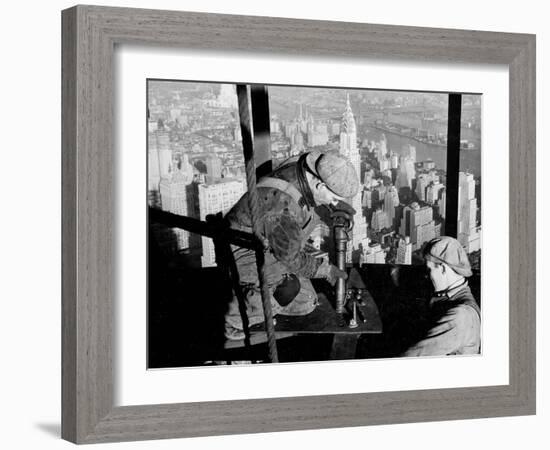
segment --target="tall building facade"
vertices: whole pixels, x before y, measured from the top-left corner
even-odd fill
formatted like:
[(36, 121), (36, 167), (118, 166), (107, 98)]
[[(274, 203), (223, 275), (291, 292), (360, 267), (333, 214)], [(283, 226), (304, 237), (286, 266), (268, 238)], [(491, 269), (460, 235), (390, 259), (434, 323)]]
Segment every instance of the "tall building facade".
[(396, 153), (392, 151), (390, 154), (391, 166), (392, 169), (396, 169), (399, 168), (399, 155)]
[(433, 219), (433, 209), (429, 206), (425, 206), (421, 207), (418, 203), (414, 202), (404, 208), (399, 232), (402, 236), (409, 236), (413, 251), (421, 248), (424, 243), (434, 238), (435, 236), (435, 223)]
[(399, 197), (397, 189), (393, 186), (388, 186), (384, 198), (384, 210), (387, 216), (389, 225), (392, 228), (395, 221), (396, 211), (396, 207), (399, 206)]
[(159, 170), (161, 179), (169, 177), (172, 166), (172, 158), (173, 160), (172, 150), (170, 144), (170, 140), (169, 131), (162, 129), (158, 129), (155, 133), (159, 158)]
[(446, 216), (446, 188), (442, 189), (440, 201), (438, 203), (439, 214), (444, 220)]
[[(348, 93), (346, 101), (346, 106), (342, 118), (340, 130), (340, 153), (345, 156), (350, 160), (356, 171), (358, 177), (361, 177), (361, 160), (357, 144), (357, 135), (355, 119), (350, 105)], [(356, 196), (348, 200), (356, 212), (354, 219), (354, 225), (350, 242), (348, 244), (347, 262), (352, 262), (352, 254), (368, 246), (367, 237), (367, 226), (366, 219), (363, 214), (362, 201), (361, 195), (362, 191), (361, 188)]]
[(270, 120), (270, 129), (271, 133), (280, 133), (281, 129), (280, 126), (280, 122), (277, 116), (275, 115), (273, 115)]
[(480, 249), (480, 227), (477, 226), (477, 200), (475, 196), (475, 183), (473, 174), (463, 172), (459, 172), (458, 213), (458, 225), (457, 229), (458, 239), (461, 244), (465, 249), (467, 254)]
[(386, 261), (386, 252), (379, 243), (369, 243), (364, 251), (361, 259), (361, 263), (374, 264), (384, 264)]
[(388, 219), (388, 216), (385, 211), (381, 209), (377, 209), (377, 210), (373, 212), (371, 220), (371, 227), (373, 230), (380, 231), (390, 226), (390, 223)]
[(429, 180), (429, 178), (427, 174), (419, 174), (417, 178), (416, 191), (417, 198), (421, 201), (426, 201), (426, 191), (428, 186)]
[(148, 131), (148, 191), (158, 192), (161, 186), (159, 186), (161, 179), (170, 177), (171, 175), (173, 154), (171, 146), (169, 132), (163, 128), (156, 128)]
[(396, 264), (406, 264), (410, 265), (412, 262), (412, 244), (409, 236), (405, 236), (404, 238), (400, 238), (397, 249), (396, 258)]
[(308, 146), (312, 147), (317, 146), (322, 146), (327, 144), (329, 138), (326, 124), (321, 124), (317, 123), (313, 120), (313, 116), (310, 116), (310, 120), (307, 127), (307, 140)]
[(408, 187), (410, 189), (412, 189), (412, 181), (416, 176), (416, 172), (414, 164), (414, 160), (409, 156), (404, 156), (406, 157), (401, 157), (398, 174), (397, 173), (396, 185), (397, 189)]
[(159, 188), (160, 179), (160, 164), (158, 148), (157, 143), (157, 139), (156, 135), (154, 131), (149, 131), (148, 136), (148, 192), (154, 191), (158, 192)]
[(207, 174), (210, 178), (212, 180), (220, 179), (222, 176), (222, 162), (220, 158), (215, 154), (209, 154), (206, 159), (206, 166)]
[[(221, 212), (224, 214), (235, 204), (246, 191), (245, 181), (237, 179), (222, 179), (199, 185), (198, 190), (200, 219), (205, 220), (207, 215)], [(216, 266), (215, 250), (212, 238), (202, 236), (202, 255), (201, 259), (202, 267), (207, 267)]]
[(295, 156), (303, 152), (305, 148), (304, 144), (304, 140), (302, 132), (298, 129), (297, 129), (290, 139), (291, 143), (291, 151), (290, 151), (292, 156)]
[[(174, 168), (168, 175), (163, 177), (159, 183), (160, 195), (161, 209), (165, 211), (184, 216), (192, 216), (194, 211), (195, 195), (195, 187), (193, 183), (193, 170), (188, 160), (187, 155), (184, 155), (179, 169), (175, 163), (170, 166)], [(177, 249), (181, 250), (189, 248), (189, 232), (178, 228), (173, 228), (172, 231), (176, 238), (177, 242)]]
[(383, 132), (381, 139), (378, 144), (377, 147), (376, 154), (377, 152), (377, 159), (379, 163), (384, 159), (386, 158), (387, 152), (387, 139), (385, 134)]
[(426, 190), (426, 202), (431, 205), (437, 204), (441, 200), (441, 196), (445, 186), (438, 181), (436, 181), (429, 184)]
[(404, 144), (402, 148), (402, 153), (403, 157), (407, 157), (411, 159), (415, 164), (416, 160), (416, 147), (412, 145), (408, 144)]

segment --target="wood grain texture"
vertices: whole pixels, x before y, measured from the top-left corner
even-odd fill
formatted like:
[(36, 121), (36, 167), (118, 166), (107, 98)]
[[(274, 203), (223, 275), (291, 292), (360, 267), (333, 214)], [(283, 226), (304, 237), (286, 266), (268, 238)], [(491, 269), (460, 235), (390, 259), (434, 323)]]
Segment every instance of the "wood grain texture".
[[(530, 414), (535, 412), (535, 39), (533, 35), (319, 21), (82, 6), (63, 11), (62, 79), (63, 85), (63, 157), (62, 162), (63, 184), (63, 300), (63, 394), (62, 436), (70, 441), (84, 443), (275, 431)], [(115, 157), (113, 121), (113, 50), (117, 43), (151, 44), (199, 50), (221, 50), (279, 55), (325, 56), (332, 58), (377, 58), (419, 61), (507, 64), (510, 75), (510, 384), (505, 386), (234, 401), (113, 407), (113, 322), (114, 302), (113, 219), (116, 208), (113, 174)]]
[(76, 357), (77, 353), (76, 324), (77, 293), (76, 286), (76, 269), (77, 265), (76, 246), (76, 134), (77, 127), (76, 114), (76, 63), (77, 59), (76, 44), (76, 11), (73, 9), (63, 14), (62, 21), (62, 94), (62, 234), (62, 406), (62, 436), (72, 441), (76, 440)]
[(64, 231), (63, 278), (70, 290), (63, 292), (64, 322), (63, 345), (64, 401), (74, 405), (67, 414), (63, 414), (62, 436), (78, 442), (91, 434), (97, 423), (111, 411), (113, 394), (111, 346), (112, 336), (113, 274), (112, 247), (113, 184), (112, 169), (113, 154), (112, 137), (112, 44), (107, 35), (97, 28), (84, 9), (75, 7), (64, 14), (63, 45), (68, 51), (62, 60), (66, 63), (63, 80), (68, 87), (66, 101), (69, 105), (63, 116), (63, 131), (68, 141), (63, 140), (63, 178), (68, 181), (63, 185), (63, 213), (70, 228)]
[(536, 347), (535, 343), (536, 331), (536, 317), (535, 313), (536, 297), (536, 161), (535, 153), (536, 121), (535, 39), (532, 39), (519, 53), (509, 65), (510, 79), (510, 184), (509, 188), (510, 214), (509, 226), (510, 240), (510, 278), (509, 282), (510, 304), (510, 384), (518, 390), (517, 397), (524, 402), (523, 408), (534, 411), (536, 400)]

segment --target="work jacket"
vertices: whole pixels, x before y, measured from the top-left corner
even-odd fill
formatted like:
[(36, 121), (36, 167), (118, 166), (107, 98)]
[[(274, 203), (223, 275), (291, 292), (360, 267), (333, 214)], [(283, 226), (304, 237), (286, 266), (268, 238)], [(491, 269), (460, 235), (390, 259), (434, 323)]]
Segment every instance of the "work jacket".
[(479, 354), (481, 345), (480, 336), (481, 321), (480, 314), (480, 309), (472, 294), (466, 281), (461, 285), (448, 291), (444, 294), (431, 299), (430, 304), (431, 327), (424, 338), (405, 352), (402, 356), (435, 356), (446, 355)]
[[(262, 235), (267, 241), (269, 248), (265, 263), (270, 284), (275, 283), (285, 274), (293, 274), (307, 278), (313, 277), (321, 261), (306, 247), (307, 240), (320, 221), (319, 217), (315, 212), (312, 205), (308, 205), (303, 194), (298, 187), (296, 160), (291, 160), (265, 178), (260, 180), (257, 185), (258, 199), (258, 216), (259, 224)], [(226, 216), (231, 228), (251, 232), (252, 224), (248, 202), (248, 191), (231, 209)], [(247, 283), (256, 282), (257, 278), (256, 258), (253, 251), (240, 248), (234, 248), (234, 255), (241, 277), (241, 281)]]
[[(297, 167), (296, 160), (290, 160), (267, 177), (259, 181), (257, 186), (258, 200), (258, 219), (262, 237), (266, 239), (270, 249), (266, 257), (266, 270), (270, 284), (276, 283), (285, 274), (294, 274), (306, 278), (310, 278), (314, 276), (320, 263), (313, 253), (306, 248), (307, 241), (313, 230), (320, 222), (319, 216), (315, 213), (314, 208), (305, 201), (304, 193), (300, 191), (297, 175)], [(247, 192), (231, 209), (225, 216), (232, 228), (252, 232), (252, 224), (248, 201), (249, 194)], [(257, 282), (257, 271), (254, 251), (240, 248), (234, 248), (234, 254), (241, 278), (241, 282), (252, 283)]]

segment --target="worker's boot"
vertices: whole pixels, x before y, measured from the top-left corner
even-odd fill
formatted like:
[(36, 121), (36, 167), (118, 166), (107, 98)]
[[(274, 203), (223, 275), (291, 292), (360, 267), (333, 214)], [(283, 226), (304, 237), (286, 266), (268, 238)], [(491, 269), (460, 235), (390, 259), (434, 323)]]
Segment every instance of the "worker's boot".
[[(238, 301), (235, 296), (229, 304), (228, 310), (225, 316), (225, 337), (229, 340), (241, 340), (245, 338), (243, 323)], [(259, 324), (264, 322), (264, 314), (261, 295), (258, 289), (254, 288), (244, 289), (247, 317), (249, 327)], [(271, 295), (272, 314), (274, 316), (280, 312), (281, 307)]]

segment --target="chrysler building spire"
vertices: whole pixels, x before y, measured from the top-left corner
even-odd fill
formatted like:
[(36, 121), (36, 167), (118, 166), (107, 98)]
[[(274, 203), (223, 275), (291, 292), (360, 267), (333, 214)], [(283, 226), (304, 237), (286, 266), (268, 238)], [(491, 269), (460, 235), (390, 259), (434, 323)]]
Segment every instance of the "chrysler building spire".
[(349, 96), (348, 92), (346, 99), (346, 105), (345, 110), (342, 117), (342, 124), (343, 132), (350, 133), (356, 133), (356, 126), (355, 121), (352, 110), (350, 105)]

